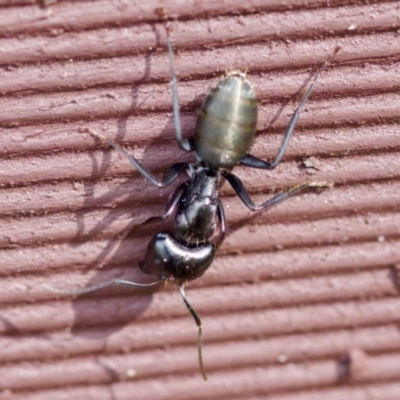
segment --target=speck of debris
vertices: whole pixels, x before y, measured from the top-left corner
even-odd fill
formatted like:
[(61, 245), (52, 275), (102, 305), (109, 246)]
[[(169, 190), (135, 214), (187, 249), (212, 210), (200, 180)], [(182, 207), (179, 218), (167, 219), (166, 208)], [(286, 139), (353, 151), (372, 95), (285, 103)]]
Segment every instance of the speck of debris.
[(385, 242), (386, 240), (385, 236), (381, 235), (380, 234), (377, 238), (377, 241), (381, 243)]
[(314, 174), (316, 170), (317, 171), (320, 170), (321, 163), (316, 157), (312, 156), (313, 157), (309, 157), (303, 160), (302, 165), (303, 168), (307, 169), (307, 173), (310, 174)]
[(280, 356), (279, 354), (278, 361), (281, 365), (282, 364), (286, 363), (287, 361), (288, 360), (286, 355), (282, 354)]
[(137, 374), (136, 370), (133, 368), (128, 368), (126, 371), (126, 376), (129, 380), (130, 379), (134, 378)]
[(364, 370), (365, 370), (368, 359), (368, 355), (361, 349), (353, 348), (343, 357), (339, 361), (339, 371), (338, 369), (340, 381), (348, 381), (356, 378), (362, 376)]

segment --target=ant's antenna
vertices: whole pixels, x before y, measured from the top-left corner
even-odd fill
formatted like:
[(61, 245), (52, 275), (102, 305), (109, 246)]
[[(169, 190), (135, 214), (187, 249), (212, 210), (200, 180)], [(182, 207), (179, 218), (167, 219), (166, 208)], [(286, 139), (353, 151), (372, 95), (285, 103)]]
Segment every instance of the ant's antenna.
[(198, 330), (198, 355), (200, 370), (205, 381), (206, 379), (207, 381), (207, 376), (205, 372), (203, 361), (202, 352), (202, 328), (201, 321), (198, 315), (194, 309), (192, 307), (188, 301), (188, 300), (185, 294), (183, 285), (179, 285), (179, 290), (182, 298), (186, 306), (190, 312), (194, 319), (199, 329)]
[(163, 281), (163, 279), (147, 284), (141, 284), (125, 280), (115, 279), (109, 281), (85, 288), (81, 289), (64, 290), (58, 289), (46, 284), (42, 283), (42, 286), (46, 289), (54, 293), (62, 295), (78, 295), (87, 293), (91, 292), (113, 285), (127, 286), (134, 287), (150, 287), (158, 284)]

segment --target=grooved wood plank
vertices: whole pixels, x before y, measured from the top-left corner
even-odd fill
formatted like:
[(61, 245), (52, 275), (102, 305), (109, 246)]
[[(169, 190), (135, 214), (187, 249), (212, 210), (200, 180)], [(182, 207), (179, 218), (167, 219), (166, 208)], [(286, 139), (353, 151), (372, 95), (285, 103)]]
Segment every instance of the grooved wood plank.
[[(151, 0), (147, 2), (50, 0), (0, 0), (0, 281), (0, 400), (23, 400), (223, 399), (270, 400), (398, 400), (400, 376), (400, 185), (400, 96), (399, 2), (395, 1), (324, 0), (296, 1), (211, 1)], [(203, 321), (203, 357), (209, 380), (205, 383), (199, 374), (196, 349), (197, 329), (173, 284), (141, 290), (116, 287), (81, 296), (59, 296), (44, 289), (42, 282), (61, 289), (82, 288), (116, 278), (151, 283), (155, 278), (142, 273), (138, 265), (153, 234), (164, 229), (173, 229), (173, 219), (162, 225), (141, 226), (148, 217), (161, 214), (177, 182), (162, 191), (148, 183), (124, 158), (84, 130), (92, 128), (123, 145), (159, 178), (173, 162), (195, 162), (195, 155), (182, 152), (176, 144), (171, 101), (170, 76), (165, 27), (157, 7), (164, 7), (170, 15), (178, 80), (183, 134), (192, 136), (198, 109), (207, 92), (227, 70), (245, 70), (260, 99), (259, 120), (252, 154), (270, 161), (275, 155), (294, 110), (317, 68), (339, 44), (342, 48), (331, 65), (322, 74), (300, 117), (296, 130), (281, 164), (272, 172), (237, 166), (234, 171), (242, 180), (257, 205), (285, 188), (307, 181), (327, 181), (332, 188), (301, 194), (264, 213), (251, 213), (226, 182), (220, 191), (227, 217), (227, 237), (208, 272), (187, 287), (187, 296)]]

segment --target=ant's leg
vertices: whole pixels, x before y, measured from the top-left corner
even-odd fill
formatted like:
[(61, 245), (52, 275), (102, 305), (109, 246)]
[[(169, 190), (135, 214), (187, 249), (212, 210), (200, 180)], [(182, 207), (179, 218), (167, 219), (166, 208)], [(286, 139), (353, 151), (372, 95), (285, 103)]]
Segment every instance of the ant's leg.
[(179, 185), (176, 189), (170, 196), (168, 200), (166, 205), (164, 214), (162, 216), (158, 216), (152, 217), (143, 222), (141, 225), (146, 225), (160, 222), (170, 217), (175, 210), (179, 202), (185, 194), (188, 186), (190, 185), (188, 181)]
[(218, 249), (222, 244), (225, 238), (226, 232), (226, 222), (225, 213), (223, 207), (223, 206), (220, 200), (218, 200), (217, 213), (217, 215), (219, 222), (220, 235), (216, 244), (216, 248)]
[(193, 317), (198, 328), (198, 352), (199, 366), (204, 380), (207, 380), (207, 376), (205, 372), (204, 367), (202, 353), (202, 326), (200, 318), (196, 312), (192, 307), (187, 299), (187, 298), (184, 291), (183, 285), (179, 285), (179, 290), (182, 298), (186, 306), (190, 312)]
[(282, 202), (292, 196), (306, 189), (315, 188), (330, 188), (333, 186), (327, 182), (307, 182), (296, 186), (276, 195), (270, 199), (260, 205), (256, 206), (245, 188), (241, 180), (236, 176), (230, 173), (226, 172), (223, 175), (228, 181), (239, 197), (247, 207), (253, 211), (257, 211), (264, 210), (268, 209), (277, 204)]
[(287, 147), (295, 127), (301, 111), (310, 96), (319, 77), (321, 72), (327, 68), (334, 58), (340, 49), (340, 47), (336, 47), (332, 55), (324, 62), (324, 63), (318, 70), (315, 76), (308, 89), (303, 96), (300, 102), (291, 119), (275, 160), (271, 163), (262, 160), (250, 154), (243, 156), (239, 162), (240, 164), (255, 168), (264, 169), (273, 169), (277, 166), (281, 159)]
[(195, 145), (193, 139), (183, 139), (182, 134), (180, 116), (179, 111), (179, 107), (178, 88), (176, 74), (174, 64), (174, 57), (171, 39), (168, 22), (166, 27), (167, 35), (167, 39), (168, 53), (170, 65), (171, 83), (172, 92), (173, 112), (175, 128), (176, 139), (181, 149), (187, 151), (191, 151), (195, 150)]
[(137, 161), (137, 159), (131, 155), (125, 150), (111, 140), (100, 134), (92, 129), (86, 128), (85, 131), (103, 140), (104, 140), (120, 153), (128, 158), (129, 160), (140, 173), (148, 180), (156, 186), (160, 188), (165, 187), (169, 185), (183, 172), (189, 167), (186, 163), (179, 163), (173, 164), (170, 168), (164, 175), (161, 181), (159, 181)]
[(129, 281), (118, 279), (114, 279), (109, 281), (92, 286), (81, 289), (64, 290), (55, 288), (49, 285), (42, 283), (42, 286), (49, 291), (57, 294), (64, 295), (76, 295), (83, 294), (95, 291), (113, 285), (125, 286), (136, 287), (148, 287), (153, 286), (161, 282), (162, 279), (156, 281), (149, 284), (141, 284)]

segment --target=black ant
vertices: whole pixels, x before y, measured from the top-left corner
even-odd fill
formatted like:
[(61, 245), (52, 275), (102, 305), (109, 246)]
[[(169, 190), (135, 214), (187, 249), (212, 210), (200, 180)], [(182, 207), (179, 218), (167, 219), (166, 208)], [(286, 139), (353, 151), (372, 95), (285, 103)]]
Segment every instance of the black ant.
[[(140, 268), (144, 273), (156, 276), (160, 278), (151, 284), (142, 284), (116, 279), (80, 290), (60, 290), (44, 285), (48, 289), (59, 294), (67, 295), (88, 293), (112, 285), (122, 285), (138, 287), (148, 287), (164, 281), (171, 281), (178, 285), (183, 300), (198, 326), (198, 353), (200, 369), (204, 379), (207, 379), (203, 364), (201, 343), (202, 327), (200, 318), (188, 301), (184, 291), (184, 283), (201, 277), (212, 263), (216, 250), (224, 241), (226, 228), (224, 211), (218, 192), (223, 180), (227, 180), (244, 204), (252, 211), (266, 210), (299, 192), (307, 188), (329, 187), (326, 182), (314, 182), (304, 183), (278, 194), (261, 204), (256, 206), (239, 178), (230, 172), (237, 163), (248, 167), (271, 170), (278, 165), (288, 145), (302, 108), (308, 99), (320, 74), (332, 61), (339, 49), (338, 47), (319, 69), (300, 102), (290, 121), (279, 150), (273, 162), (267, 162), (248, 154), (255, 136), (258, 111), (258, 99), (249, 81), (244, 73), (235, 71), (229, 73), (209, 92), (200, 109), (196, 124), (194, 138), (184, 139), (182, 135), (179, 111), (178, 91), (171, 36), (167, 25), (167, 41), (171, 78), (173, 111), (176, 139), (181, 149), (188, 152), (195, 151), (197, 163), (174, 163), (159, 181), (149, 172), (131, 155), (115, 143), (92, 130), (86, 131), (106, 141), (119, 152), (128, 158), (135, 168), (148, 180), (159, 188), (167, 187), (181, 174), (185, 172), (190, 178), (179, 185), (169, 198), (163, 215), (148, 219), (143, 224), (155, 223), (166, 219), (175, 213), (174, 232), (164, 231), (156, 234), (150, 241), (144, 260), (139, 263)], [(211, 242), (218, 220), (219, 236), (215, 244)]]

